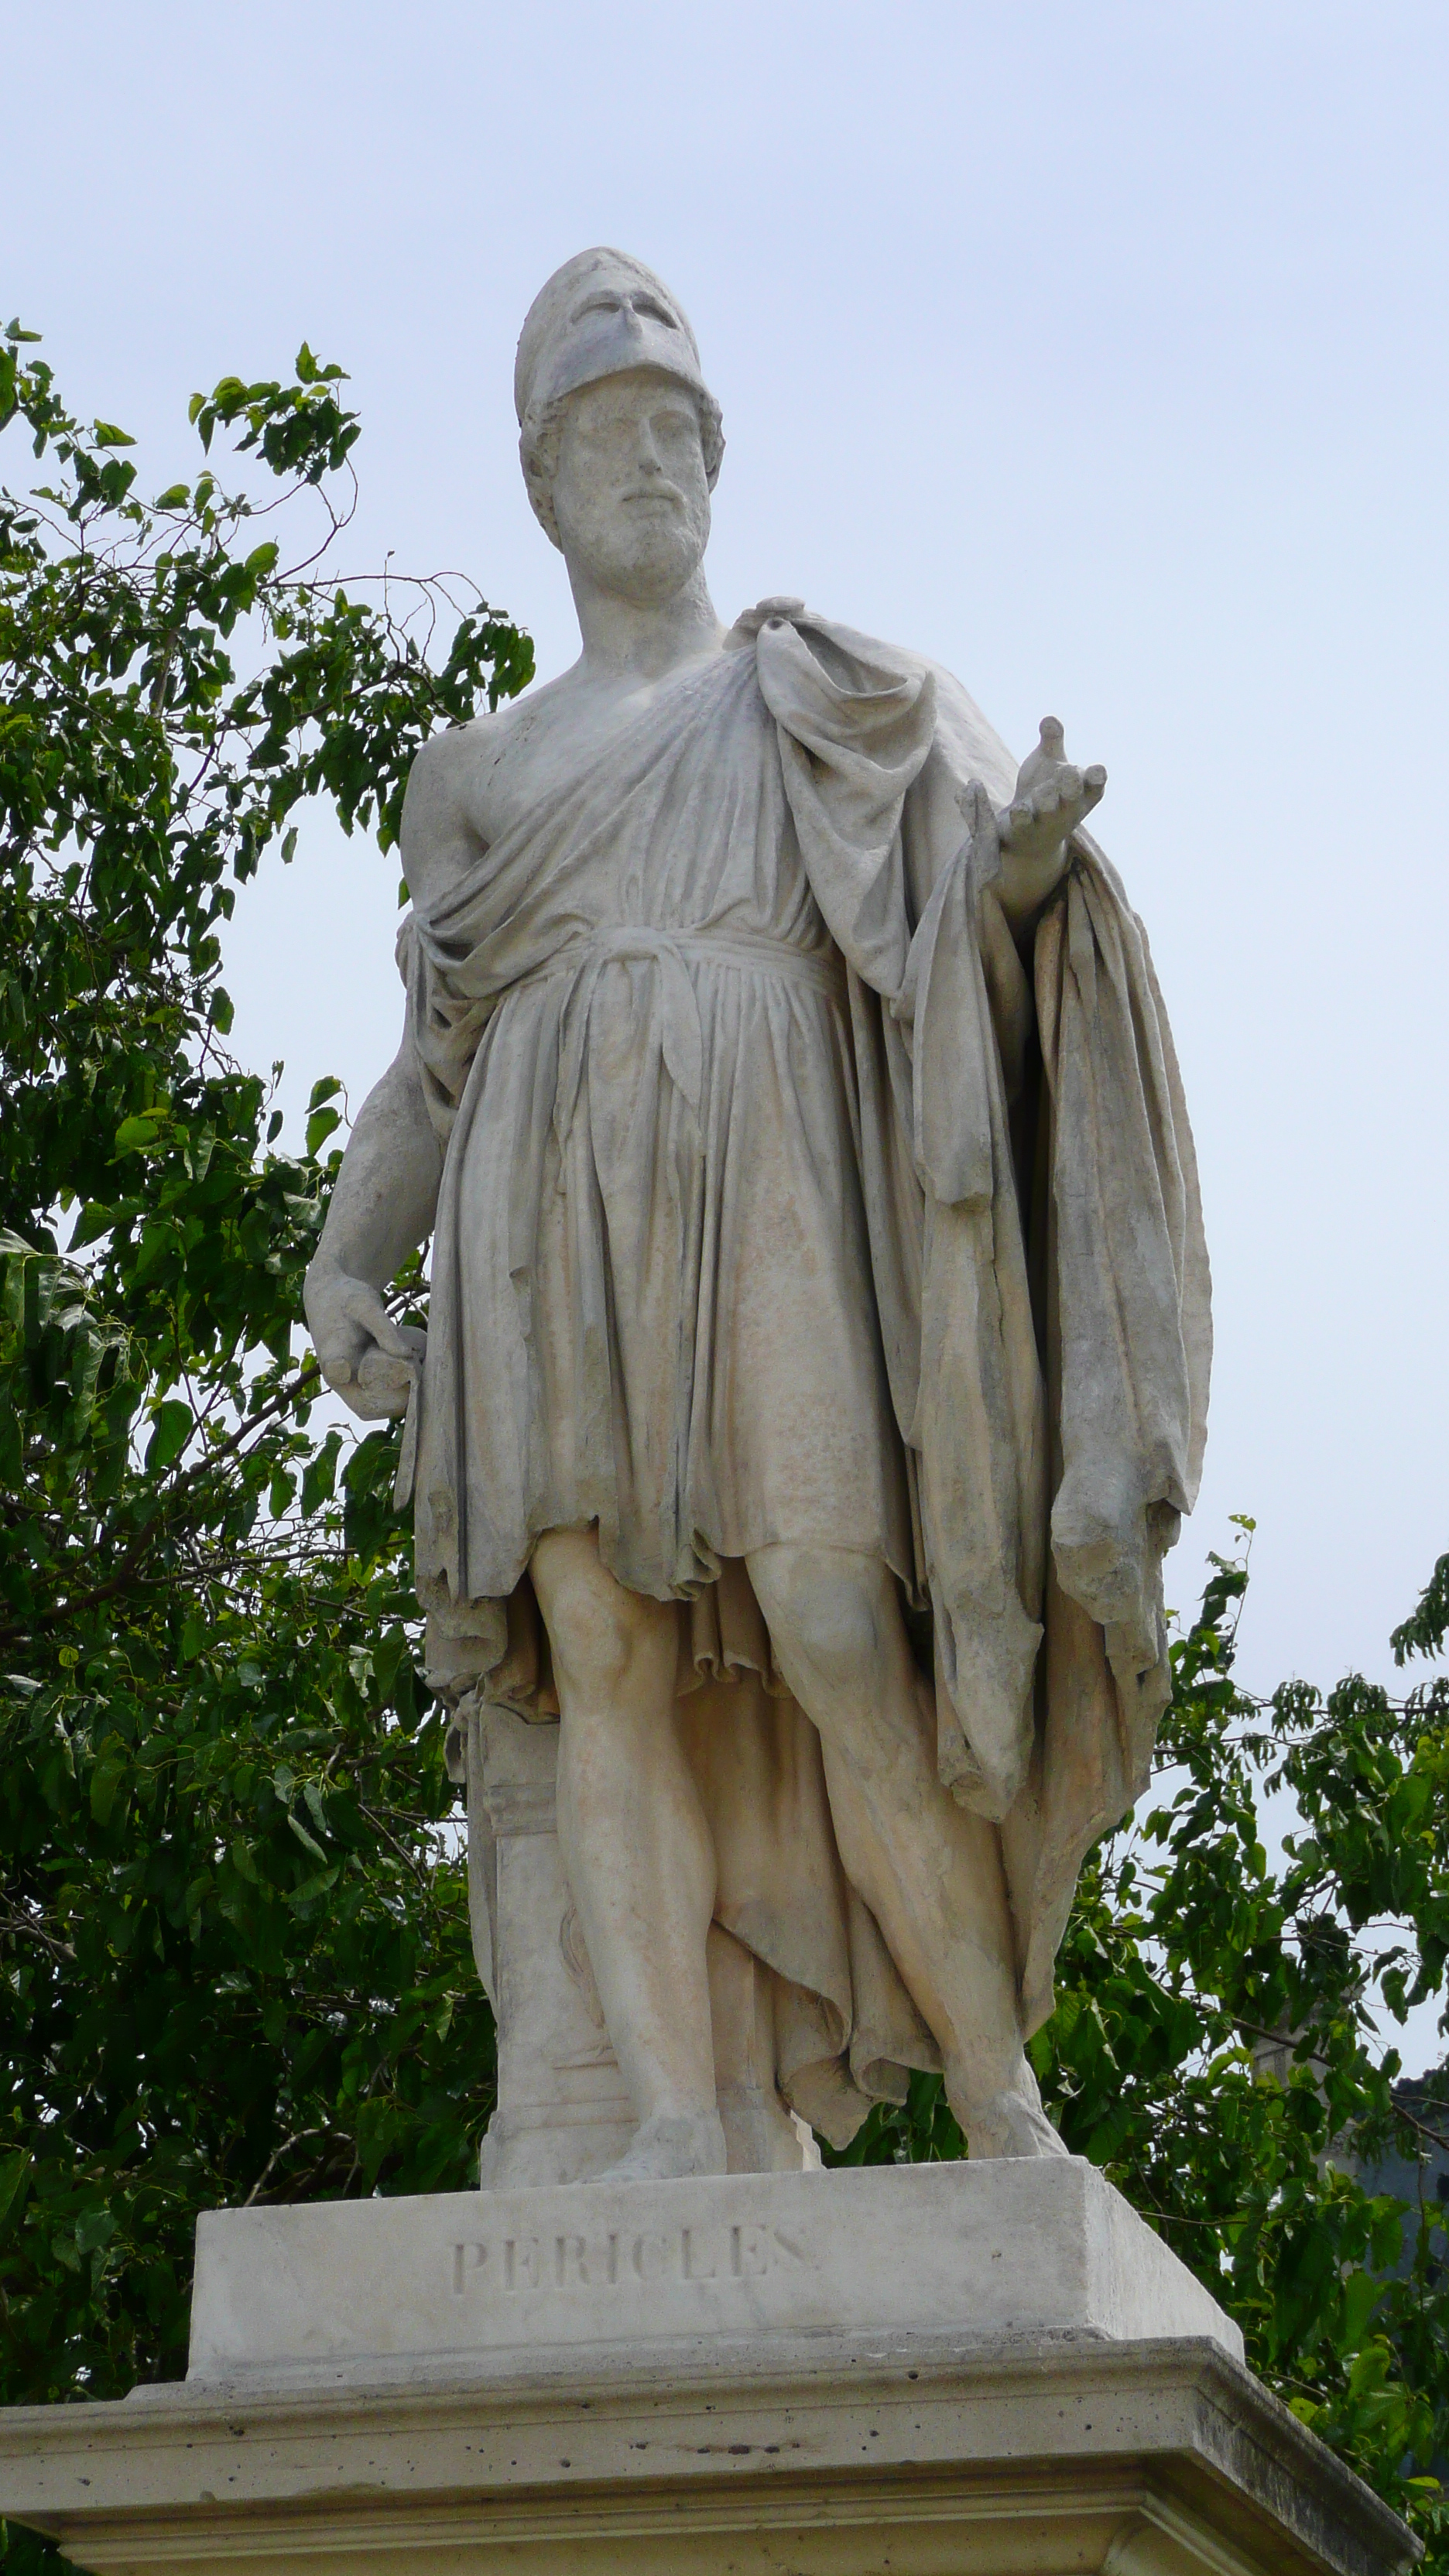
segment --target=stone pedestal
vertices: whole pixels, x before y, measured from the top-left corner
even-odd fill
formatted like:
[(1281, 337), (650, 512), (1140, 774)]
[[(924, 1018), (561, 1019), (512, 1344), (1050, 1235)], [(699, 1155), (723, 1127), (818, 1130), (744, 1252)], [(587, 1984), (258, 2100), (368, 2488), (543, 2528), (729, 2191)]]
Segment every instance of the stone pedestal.
[(13, 2411), (0, 2417), (0, 2512), (55, 2535), (81, 2568), (176, 2576), (357, 2576), (855, 2576), (1386, 2576), (1415, 2558), (1404, 2527), (1243, 2371), (1235, 2329), (1163, 2246), (1088, 2166), (1039, 2162), (550, 2189), (218, 2214), (201, 2225), (189, 2380), (116, 2403)]
[(1240, 2361), (1242, 2336), (1206, 2292), (1092, 2166), (1079, 2159), (1040, 2159), (581, 2186), (221, 2211), (199, 2220), (189, 2366), (191, 2383), (320, 2376), (328, 2386), (528, 2354), (627, 2356), (637, 2345), (676, 2342), (686, 2349), (823, 2333), (1083, 2334), (1110, 2338), (1201, 2336)]

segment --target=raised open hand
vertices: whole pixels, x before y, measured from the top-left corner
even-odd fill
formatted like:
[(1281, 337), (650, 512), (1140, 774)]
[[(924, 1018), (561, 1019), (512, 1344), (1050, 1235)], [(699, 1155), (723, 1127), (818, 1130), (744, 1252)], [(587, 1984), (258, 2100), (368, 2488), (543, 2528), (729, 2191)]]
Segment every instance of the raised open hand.
[(1039, 744), (1022, 765), (1011, 803), (994, 816), (1002, 858), (1002, 894), (1009, 910), (1016, 915), (1032, 910), (1050, 894), (1065, 866), (1070, 835), (1102, 799), (1107, 771), (1098, 764), (1084, 770), (1066, 761), (1063, 728), (1058, 719), (1048, 716), (1041, 719)]

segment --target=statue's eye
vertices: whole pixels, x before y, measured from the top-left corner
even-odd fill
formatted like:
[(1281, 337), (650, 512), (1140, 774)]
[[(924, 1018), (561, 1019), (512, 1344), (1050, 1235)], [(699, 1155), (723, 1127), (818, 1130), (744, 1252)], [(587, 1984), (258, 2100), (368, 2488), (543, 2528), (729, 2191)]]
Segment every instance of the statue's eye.
[(679, 328), (676, 317), (656, 299), (647, 294), (638, 294), (631, 299), (634, 311), (659, 321), (671, 330)]

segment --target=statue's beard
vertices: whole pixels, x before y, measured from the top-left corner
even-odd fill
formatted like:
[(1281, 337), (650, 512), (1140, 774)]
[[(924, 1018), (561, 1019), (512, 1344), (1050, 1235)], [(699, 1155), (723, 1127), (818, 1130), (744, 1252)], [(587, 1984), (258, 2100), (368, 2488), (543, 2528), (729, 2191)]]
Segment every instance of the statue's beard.
[(598, 587), (641, 603), (662, 605), (686, 589), (701, 569), (709, 525), (698, 526), (686, 502), (679, 501), (667, 509), (653, 505), (625, 504), (619, 521), (600, 542), (580, 547), (577, 554), (583, 570)]

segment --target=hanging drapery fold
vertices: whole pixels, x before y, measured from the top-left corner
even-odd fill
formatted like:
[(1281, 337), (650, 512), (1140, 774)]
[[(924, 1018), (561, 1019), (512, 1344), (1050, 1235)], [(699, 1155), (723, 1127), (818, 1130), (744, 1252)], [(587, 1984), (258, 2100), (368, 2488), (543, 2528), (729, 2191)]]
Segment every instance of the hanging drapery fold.
[[(1002, 1826), (1029, 2028), (1050, 2011), (1051, 1967), (1084, 1853), (1141, 1792), (1168, 1686), (1160, 1562), (1200, 1476), (1210, 1356), (1209, 1282), (1192, 1140), (1171, 1038), (1143, 931), (1109, 865), (1084, 834), (1034, 935), (1033, 985), (1044, 1078), (1037, 1113), (1048, 1131), (1049, 1204), (1020, 1206), (1007, 1107), (1020, 1088), (1025, 992), (1003, 948), (990, 803), (1009, 794), (1011, 764), (948, 676), (911, 692), (880, 647), (804, 619), (760, 634), (761, 689), (782, 730), (782, 767), (807, 867), (838, 942), (885, 1019), (907, 1032), (911, 1078), (894, 1082), (893, 1187), (874, 1216), (873, 1241), (898, 1225), (904, 1164), (919, 1184), (920, 1265), (882, 1259), (876, 1280), (918, 1275), (916, 1403), (902, 1430), (917, 1455), (925, 1563), (935, 1622), (940, 1774), (958, 1797)], [(911, 833), (908, 800), (932, 753), (954, 788)], [(1035, 1231), (1048, 1313), (1033, 1315), (1026, 1236)], [(907, 715), (920, 729), (906, 754)]]

